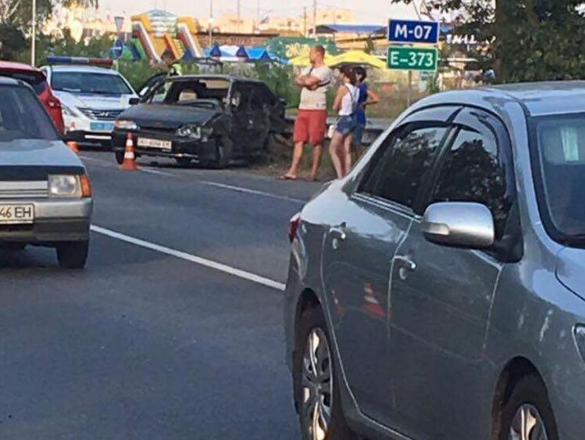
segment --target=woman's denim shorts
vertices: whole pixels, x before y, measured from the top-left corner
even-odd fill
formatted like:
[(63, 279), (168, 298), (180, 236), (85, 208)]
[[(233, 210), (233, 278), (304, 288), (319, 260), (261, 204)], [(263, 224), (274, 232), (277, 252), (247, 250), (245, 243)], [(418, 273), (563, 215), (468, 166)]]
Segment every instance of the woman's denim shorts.
[(353, 116), (343, 116), (339, 118), (336, 124), (336, 131), (344, 136), (351, 134), (354, 130), (357, 124), (356, 117), (352, 115)]

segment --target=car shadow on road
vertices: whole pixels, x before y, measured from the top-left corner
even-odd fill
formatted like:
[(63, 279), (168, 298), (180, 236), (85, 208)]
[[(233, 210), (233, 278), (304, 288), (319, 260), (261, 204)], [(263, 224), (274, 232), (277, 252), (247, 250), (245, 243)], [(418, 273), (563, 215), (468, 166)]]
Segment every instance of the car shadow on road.
[[(211, 167), (205, 166), (196, 162), (186, 165), (177, 163), (173, 161), (150, 160), (146, 160), (142, 159), (144, 160), (139, 160), (139, 164), (141, 164), (144, 166), (162, 169), (190, 169), (204, 171), (223, 171)], [(241, 161), (234, 161), (224, 170), (238, 170), (247, 169), (249, 165), (247, 162)]]
[(19, 270), (38, 269), (59, 269), (56, 256), (54, 251), (49, 249), (32, 248), (28, 248), (25, 250), (20, 250), (16, 251), (10, 250), (0, 250), (0, 272)]

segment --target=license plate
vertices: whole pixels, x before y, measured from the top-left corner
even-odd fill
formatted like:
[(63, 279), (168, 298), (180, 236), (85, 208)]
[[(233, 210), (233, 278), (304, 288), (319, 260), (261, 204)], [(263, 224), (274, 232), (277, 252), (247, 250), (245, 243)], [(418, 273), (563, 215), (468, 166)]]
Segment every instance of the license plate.
[(111, 132), (114, 128), (114, 123), (110, 122), (94, 122), (90, 123), (90, 130), (93, 131)]
[(165, 150), (172, 150), (172, 141), (166, 141), (154, 139), (144, 138), (139, 138), (137, 143), (139, 147), (153, 148)]
[(34, 222), (34, 205), (30, 204), (26, 205), (0, 205), (0, 224), (29, 224)]

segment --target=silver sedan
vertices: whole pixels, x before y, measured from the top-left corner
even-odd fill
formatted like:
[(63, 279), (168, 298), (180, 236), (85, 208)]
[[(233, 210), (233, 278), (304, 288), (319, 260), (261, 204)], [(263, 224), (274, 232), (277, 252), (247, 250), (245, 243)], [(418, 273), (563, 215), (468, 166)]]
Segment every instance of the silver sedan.
[(285, 317), (287, 356), (294, 384), (294, 398), (305, 440), (375, 439), (578, 440), (583, 438), (585, 379), (585, 82), (519, 85), (439, 94), (423, 100), (406, 112), (382, 136), (348, 177), (327, 186), (291, 222), (292, 255), (286, 292)]
[(29, 86), (17, 80), (0, 78), (0, 248), (22, 249), (29, 244), (56, 248), (60, 265), (65, 268), (83, 268), (86, 263), (89, 246), (89, 232), (92, 207), (91, 186), (85, 168), (80, 160), (60, 139), (48, 115)]

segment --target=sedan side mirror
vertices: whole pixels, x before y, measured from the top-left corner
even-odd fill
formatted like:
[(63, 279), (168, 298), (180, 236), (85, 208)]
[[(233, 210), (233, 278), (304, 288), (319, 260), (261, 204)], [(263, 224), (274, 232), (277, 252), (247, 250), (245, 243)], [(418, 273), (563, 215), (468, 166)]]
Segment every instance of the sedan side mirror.
[(130, 106), (134, 106), (139, 104), (141, 103), (141, 99), (139, 98), (130, 98), (129, 103)]
[(422, 224), (422, 231), (427, 240), (433, 243), (445, 246), (472, 249), (486, 249), (492, 247), (495, 242), (495, 224), (493, 216), (490, 210), (482, 204), (474, 203), (446, 202), (448, 203), (437, 203), (429, 206), (425, 213)]

